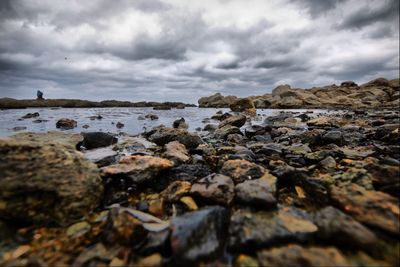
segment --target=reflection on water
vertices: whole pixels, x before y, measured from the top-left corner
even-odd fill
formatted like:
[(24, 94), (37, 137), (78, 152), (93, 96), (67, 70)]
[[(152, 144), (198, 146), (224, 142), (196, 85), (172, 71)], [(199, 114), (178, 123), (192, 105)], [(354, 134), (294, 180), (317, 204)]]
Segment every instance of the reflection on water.
[[(0, 110), (0, 136), (8, 136), (14, 134), (13, 127), (27, 127), (22, 131), (44, 132), (57, 130), (55, 126), (57, 121), (61, 118), (69, 118), (78, 121), (78, 127), (64, 132), (79, 132), (100, 131), (117, 133), (122, 132), (133, 135), (137, 135), (145, 130), (161, 124), (171, 127), (174, 120), (184, 117), (189, 126), (189, 130), (192, 131), (199, 127), (203, 128), (205, 123), (201, 122), (206, 118), (209, 118), (219, 110), (221, 110), (228, 113), (229, 109), (199, 108), (194, 107), (192, 108), (164, 110), (154, 110), (151, 108), (61, 108), (57, 109), (45, 108), (10, 109), (6, 110)], [(257, 124), (262, 123), (264, 117), (278, 114), (281, 110), (263, 109), (265, 110), (256, 110), (260, 117), (253, 119), (253, 124)], [(158, 115), (159, 119), (151, 121), (151, 119), (139, 120), (138, 117), (150, 113)], [(23, 115), (34, 112), (39, 112), (40, 116), (36, 118), (19, 120)], [(116, 124), (118, 121), (126, 125), (121, 129), (117, 129)], [(91, 117), (99, 115), (102, 116), (102, 120), (91, 120)], [(326, 112), (323, 110), (312, 110), (316, 113)], [(303, 112), (307, 110), (290, 110), (294, 112)], [(33, 122), (38, 119), (46, 120), (38, 123)], [(86, 129), (82, 128), (86, 124), (90, 127)], [(219, 123), (212, 120), (208, 123)]]

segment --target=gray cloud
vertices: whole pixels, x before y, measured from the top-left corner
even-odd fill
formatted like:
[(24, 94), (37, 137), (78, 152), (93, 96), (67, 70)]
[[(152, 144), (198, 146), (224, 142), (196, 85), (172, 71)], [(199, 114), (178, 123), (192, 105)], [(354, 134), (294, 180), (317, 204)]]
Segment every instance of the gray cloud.
[(399, 0), (388, 0), (386, 1), (382, 1), (383, 4), (377, 8), (373, 8), (370, 6), (363, 6), (361, 9), (357, 10), (349, 15), (344, 20), (339, 26), (339, 28), (354, 28), (359, 29), (366, 26), (379, 22), (386, 21), (391, 21), (395, 23), (396, 18), (398, 22), (399, 8)]
[[(41, 89), (48, 98), (116, 99), (138, 101), (147, 100), (196, 102), (199, 97), (219, 92), (241, 96), (267, 93), (278, 84), (289, 83), (296, 87), (306, 87), (336, 83), (350, 79), (360, 83), (376, 76), (392, 78), (398, 76), (398, 34), (398, 29), (391, 23), (399, 17), (388, 9), (393, 2), (347, 0), (327, 1), (300, 0), (275, 1), (253, 0), (249, 3), (238, 0), (188, 2), (181, 0), (131, 0), (51, 1), (8, 0), (0, 2), (0, 97), (30, 98), (34, 96), (37, 89)], [(311, 16), (304, 16), (305, 9)], [(342, 29), (357, 29), (349, 32)], [(333, 27), (339, 21), (340, 26)]]

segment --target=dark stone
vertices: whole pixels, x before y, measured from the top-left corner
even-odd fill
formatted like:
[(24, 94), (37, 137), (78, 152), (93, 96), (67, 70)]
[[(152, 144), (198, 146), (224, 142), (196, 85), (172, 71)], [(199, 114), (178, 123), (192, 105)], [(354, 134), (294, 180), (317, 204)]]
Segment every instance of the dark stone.
[(41, 115), (37, 112), (33, 112), (35, 113), (28, 113), (21, 118), (25, 119), (30, 118), (35, 118), (40, 116)]
[(76, 127), (77, 127), (77, 122), (74, 120), (66, 118), (61, 118), (63, 119), (58, 120), (56, 124), (56, 128), (59, 128), (67, 130), (68, 129), (72, 129)]
[(232, 201), (234, 197), (234, 184), (231, 178), (227, 176), (219, 174), (212, 174), (201, 179), (195, 182), (192, 186), (190, 192), (192, 195), (208, 203), (213, 203), (223, 205), (229, 205)]
[(227, 230), (227, 225), (229, 222), (229, 216), (227, 211), (225, 208), (218, 206), (209, 206), (193, 212), (190, 212), (172, 219), (171, 224), (171, 247), (174, 254), (174, 263), (181, 266), (196, 262), (200, 260), (210, 260), (218, 256), (222, 251)]
[(203, 142), (201, 138), (198, 135), (190, 133), (187, 131), (183, 129), (178, 129), (161, 127), (154, 130), (154, 133), (153, 131), (149, 133), (148, 138), (151, 141), (155, 143), (160, 146), (162, 146), (172, 141), (177, 141), (183, 144), (189, 149), (195, 148)]
[(252, 125), (250, 126), (245, 128), (245, 136), (248, 138), (252, 138), (254, 136), (259, 135), (263, 135), (266, 131), (264, 127), (260, 125)]
[(117, 143), (118, 142), (118, 138), (110, 134), (102, 132), (88, 132), (86, 133), (82, 133), (84, 139), (79, 145), (78, 143), (78, 147), (82, 146), (88, 150), (97, 148), (106, 147)]
[(241, 115), (234, 115), (229, 117), (221, 122), (218, 127), (221, 128), (227, 125), (239, 127), (239, 128), (243, 126), (246, 122), (246, 116), (239, 114)]

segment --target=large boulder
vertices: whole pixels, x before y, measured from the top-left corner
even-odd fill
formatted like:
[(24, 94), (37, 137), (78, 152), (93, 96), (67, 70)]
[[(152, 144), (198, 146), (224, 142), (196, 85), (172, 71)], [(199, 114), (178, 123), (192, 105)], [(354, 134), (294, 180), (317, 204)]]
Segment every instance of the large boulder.
[(198, 100), (199, 106), (200, 107), (211, 107), (220, 108), (227, 107), (237, 99), (235, 96), (223, 96), (219, 93), (217, 93), (215, 94), (207, 97), (203, 97)]
[(62, 225), (78, 220), (83, 216), (87, 215), (98, 206), (103, 194), (103, 187), (97, 166), (84, 158), (82, 154), (71, 147), (54, 144), (49, 145), (38, 142), (4, 139), (0, 143), (0, 167), (2, 174), (0, 178), (0, 217), (20, 222), (39, 223), (49, 224), (54, 223)]
[(279, 95), (283, 93), (291, 90), (291, 86), (287, 84), (283, 85), (280, 85), (274, 89), (272, 91), (272, 95)]
[(255, 112), (255, 107), (253, 101), (249, 98), (243, 98), (237, 100), (231, 104), (229, 106), (232, 111), (237, 112), (246, 112), (250, 114), (256, 113)]

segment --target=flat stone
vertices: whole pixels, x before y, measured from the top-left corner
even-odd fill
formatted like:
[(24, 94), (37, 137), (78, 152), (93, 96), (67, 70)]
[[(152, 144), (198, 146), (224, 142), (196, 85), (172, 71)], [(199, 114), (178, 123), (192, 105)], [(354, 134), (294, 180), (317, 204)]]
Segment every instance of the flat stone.
[(235, 184), (243, 182), (246, 180), (256, 179), (262, 177), (266, 171), (263, 167), (251, 162), (244, 160), (237, 159), (235, 160), (229, 160), (225, 162), (224, 163), (220, 172), (225, 175), (231, 177)]

